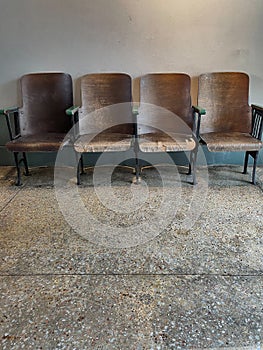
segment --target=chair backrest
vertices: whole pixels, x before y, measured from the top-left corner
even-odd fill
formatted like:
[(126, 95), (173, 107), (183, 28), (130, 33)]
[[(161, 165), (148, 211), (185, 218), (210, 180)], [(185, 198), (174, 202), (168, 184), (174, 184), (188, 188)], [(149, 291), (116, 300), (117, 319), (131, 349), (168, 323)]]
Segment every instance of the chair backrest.
[(198, 98), (198, 105), (201, 107), (206, 109), (206, 115), (202, 117), (200, 132), (202, 133), (217, 132), (251, 132), (251, 117), (250, 108), (248, 104), (249, 88), (249, 78), (247, 74), (239, 72), (218, 72), (216, 73), (209, 73), (200, 75), (199, 79)]
[(80, 120), (79, 124), (80, 134), (96, 132), (114, 132), (128, 134), (133, 134), (134, 130), (132, 111), (132, 81), (130, 76), (124, 73), (97, 73), (95, 74), (87, 74), (81, 78), (81, 92), (82, 106), (80, 112)]
[[(176, 132), (178, 127), (182, 129), (182, 124), (186, 124), (187, 128), (193, 129), (193, 115), (191, 105), (191, 94), (190, 96), (191, 80), (187, 74), (179, 73), (152, 73), (141, 77), (140, 84), (140, 99), (142, 110), (143, 108), (143, 104), (151, 104), (157, 106), (162, 107), (164, 113), (161, 113), (161, 109), (156, 110), (158, 115), (155, 119), (155, 125), (158, 124), (157, 118), (159, 118), (160, 126), (166, 123), (166, 128), (173, 132)], [(138, 116), (140, 121), (151, 126), (151, 118), (153, 118), (153, 113), (147, 113), (147, 111)], [(147, 127), (139, 126), (139, 133), (147, 132)], [(169, 113), (165, 113), (165, 109), (169, 111)], [(162, 117), (168, 117), (162, 120)], [(181, 121), (178, 123), (178, 118)], [(178, 130), (179, 133), (182, 130)]]
[(65, 115), (65, 110), (73, 105), (73, 98), (72, 79), (70, 75), (65, 73), (34, 73), (25, 75), (21, 79), (21, 89), (23, 106), (21, 109), (19, 118), (21, 135), (32, 135), (44, 133), (67, 133), (71, 127), (70, 118)]

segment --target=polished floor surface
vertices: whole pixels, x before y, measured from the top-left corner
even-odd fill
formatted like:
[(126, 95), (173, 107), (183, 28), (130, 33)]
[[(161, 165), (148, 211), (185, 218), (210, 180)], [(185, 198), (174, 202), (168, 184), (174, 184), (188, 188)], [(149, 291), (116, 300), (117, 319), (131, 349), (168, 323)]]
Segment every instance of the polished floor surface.
[(164, 167), (161, 175), (154, 169), (145, 169), (142, 174), (142, 182), (138, 185), (130, 184), (133, 176), (129, 169), (117, 168), (110, 178), (110, 183), (102, 181), (109, 174), (106, 166), (94, 181), (90, 169), (82, 176), (82, 186), (76, 187), (74, 179), (69, 179), (61, 197), (59, 181), (54, 185), (52, 168), (31, 168), (31, 176), (23, 178), (23, 187), (14, 186), (15, 170), (10, 167), (0, 167), (0, 212), (1, 256), (0, 278), (1, 282), (1, 319), (0, 329), (2, 349), (74, 349), (233, 349), (258, 350), (262, 348), (262, 296), (263, 284), (262, 239), (263, 217), (262, 194), (262, 168), (259, 169), (257, 187), (249, 183), (250, 176), (241, 174), (241, 168), (237, 166), (227, 167), (217, 166), (198, 170), (199, 183), (194, 190), (185, 174), (175, 175)]

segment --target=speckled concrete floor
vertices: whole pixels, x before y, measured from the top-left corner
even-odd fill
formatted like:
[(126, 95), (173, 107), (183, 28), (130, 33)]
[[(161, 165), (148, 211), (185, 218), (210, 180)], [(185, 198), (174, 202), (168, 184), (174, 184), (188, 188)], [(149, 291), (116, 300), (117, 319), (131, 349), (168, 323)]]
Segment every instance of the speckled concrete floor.
[[(262, 349), (262, 289), (263, 285), (262, 262), (262, 230), (263, 224), (262, 191), (261, 176), (256, 187), (248, 183), (249, 176), (240, 174), (241, 167), (210, 167), (207, 194), (200, 198), (198, 204), (202, 209), (200, 215), (189, 229), (180, 229), (176, 221), (185, 215), (184, 208), (179, 208), (172, 222), (157, 236), (137, 246), (122, 248), (107, 247), (85, 239), (73, 230), (63, 216), (56, 201), (52, 168), (32, 168), (32, 176), (24, 179), (24, 185), (20, 188), (13, 186), (14, 168), (1, 167), (0, 171), (1, 273), (1, 349), (197, 349)], [(108, 216), (104, 208), (98, 204), (92, 184), (92, 178), (89, 173), (83, 176), (83, 183), (78, 190), (83, 201), (104, 220), (114, 220), (118, 226), (124, 225), (124, 216)], [(125, 196), (131, 174), (128, 170), (118, 169), (113, 180), (119, 196)], [(150, 183), (152, 193), (160, 184), (152, 169), (147, 169), (142, 178)], [(159, 203), (153, 195), (148, 207), (136, 214), (142, 220), (151, 216), (151, 210)], [(183, 178), (179, 185), (183, 202), (191, 194), (192, 188)], [(127, 228), (134, 218), (130, 215), (125, 222)]]

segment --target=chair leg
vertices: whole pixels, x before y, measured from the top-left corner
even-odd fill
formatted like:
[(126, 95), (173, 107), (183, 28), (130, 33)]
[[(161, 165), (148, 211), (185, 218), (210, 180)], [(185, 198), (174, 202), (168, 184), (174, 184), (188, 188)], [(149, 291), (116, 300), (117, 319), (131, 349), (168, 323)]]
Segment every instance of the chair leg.
[(18, 156), (19, 153), (17, 152), (13, 152), (14, 156), (15, 162), (17, 173), (17, 177), (15, 185), (17, 186), (21, 186), (22, 185), (21, 178), (21, 174), (20, 165), (19, 161)]
[(80, 158), (81, 170), (81, 174), (84, 174), (85, 173), (84, 168), (84, 163), (83, 156), (82, 153)]
[(79, 153), (75, 152), (77, 167), (77, 172), (76, 176), (77, 180), (77, 185), (80, 185), (81, 181), (80, 180), (80, 166), (82, 154), (81, 155), (80, 159), (79, 157), (78, 159), (78, 154)]
[(30, 175), (28, 165), (26, 154), (27, 153), (23, 152), (23, 159), (22, 157), (25, 168), (25, 176), (29, 176)]
[(80, 183), (80, 165), (78, 162), (77, 169), (77, 185), (80, 185), (81, 181)]
[(141, 169), (139, 163), (139, 156), (138, 158), (139, 148), (138, 137), (135, 138), (134, 147), (133, 145), (135, 160), (135, 175), (132, 180), (132, 183), (137, 184), (139, 184), (141, 181), (140, 175), (141, 173)]
[(135, 182), (137, 185), (140, 181), (140, 174), (141, 172), (139, 162), (138, 156), (136, 153), (135, 164)]
[(247, 168), (248, 164), (249, 152), (246, 152), (245, 155), (244, 165), (243, 174), (247, 174)]
[(258, 158), (259, 153), (257, 150), (255, 153), (254, 151), (252, 156), (254, 159), (253, 169), (252, 174), (252, 184), (256, 185), (256, 169)]
[(189, 170), (191, 169), (191, 173), (189, 175), (192, 173), (193, 180), (192, 183), (194, 185), (198, 184), (197, 183), (196, 174), (196, 167), (197, 151), (199, 150), (196, 150), (192, 151), (190, 155), (190, 159)]
[(187, 175), (191, 175), (192, 173), (192, 169), (191, 162), (189, 162), (189, 168), (187, 174)]

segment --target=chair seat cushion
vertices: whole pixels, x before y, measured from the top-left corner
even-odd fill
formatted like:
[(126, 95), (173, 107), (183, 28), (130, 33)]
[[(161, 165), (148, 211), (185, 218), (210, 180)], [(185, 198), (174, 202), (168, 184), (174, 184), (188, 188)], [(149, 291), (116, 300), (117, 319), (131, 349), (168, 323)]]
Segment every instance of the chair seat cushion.
[(14, 152), (49, 152), (58, 151), (60, 146), (65, 138), (66, 134), (62, 133), (46, 133), (44, 134), (40, 134), (24, 136), (19, 137), (15, 140), (11, 141), (6, 144), (7, 149)]
[(105, 152), (124, 151), (128, 151), (131, 147), (132, 139), (132, 135), (128, 134), (112, 133), (102, 133), (100, 134), (92, 134), (80, 135), (76, 141), (75, 140), (74, 146), (75, 150), (80, 153), (97, 152)]
[(230, 151), (257, 151), (261, 149), (263, 145), (263, 143), (259, 140), (246, 133), (233, 132), (229, 133), (223, 133), (214, 132), (210, 133), (200, 134), (202, 140), (206, 143), (208, 150), (212, 152)]
[(139, 137), (139, 146), (142, 152), (170, 152), (187, 151), (191, 151), (196, 148), (197, 144), (192, 135), (182, 134), (170, 133), (170, 136), (164, 133), (149, 133), (145, 134), (141, 134)]

